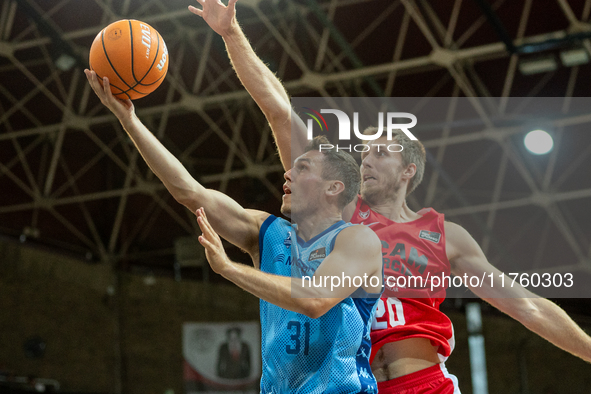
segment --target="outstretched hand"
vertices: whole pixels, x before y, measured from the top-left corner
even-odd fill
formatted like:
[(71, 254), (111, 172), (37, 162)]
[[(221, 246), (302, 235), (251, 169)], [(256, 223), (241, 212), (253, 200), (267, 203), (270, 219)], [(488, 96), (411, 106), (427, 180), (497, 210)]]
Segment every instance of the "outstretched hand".
[(188, 7), (191, 12), (202, 17), (209, 26), (217, 33), (223, 37), (230, 32), (232, 25), (236, 23), (235, 18), (236, 12), (235, 5), (237, 0), (229, 0), (227, 7), (219, 0), (197, 0), (201, 5), (203, 9), (199, 9), (193, 6)]
[(196, 210), (197, 222), (203, 234), (198, 238), (200, 242), (205, 248), (206, 257), (213, 271), (219, 274), (228, 266), (230, 262), (227, 256), (219, 236), (213, 229), (207, 219), (204, 208), (200, 208)]
[(102, 103), (107, 107), (121, 120), (134, 112), (134, 106), (131, 100), (127, 99), (123, 100), (114, 97), (110, 89), (110, 84), (107, 77), (103, 77), (102, 85), (98, 79), (95, 71), (85, 69), (84, 71), (91, 87)]

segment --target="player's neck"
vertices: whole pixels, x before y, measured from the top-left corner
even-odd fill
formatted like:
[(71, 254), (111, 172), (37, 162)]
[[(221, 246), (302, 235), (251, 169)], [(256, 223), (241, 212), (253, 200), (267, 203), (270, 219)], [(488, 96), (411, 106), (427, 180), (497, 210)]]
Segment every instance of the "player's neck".
[(389, 201), (379, 202), (375, 204), (370, 204), (370, 208), (374, 211), (391, 220), (398, 223), (403, 223), (412, 221), (417, 219), (419, 215), (408, 207), (404, 198), (400, 200), (398, 199), (393, 201)]
[(322, 216), (318, 215), (312, 215), (302, 218), (297, 221), (297, 234), (299, 238), (306, 242), (330, 227), (336, 223), (342, 220), (342, 216), (338, 214), (333, 214), (331, 215), (326, 215)]

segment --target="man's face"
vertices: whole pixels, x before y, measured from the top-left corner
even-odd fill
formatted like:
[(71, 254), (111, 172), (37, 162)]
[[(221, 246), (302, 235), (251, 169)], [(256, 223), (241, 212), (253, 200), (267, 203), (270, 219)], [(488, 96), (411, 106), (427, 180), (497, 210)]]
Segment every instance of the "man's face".
[[(400, 191), (402, 184), (401, 180), (404, 169), (402, 155), (398, 152), (389, 152), (386, 145), (393, 143), (384, 137), (368, 143), (370, 146), (370, 151), (361, 153), (362, 163), (360, 169), (362, 178), (361, 189), (361, 195), (363, 199), (371, 204), (378, 204), (397, 195)], [(384, 144), (381, 146), (371, 146), (373, 145)]]
[(284, 177), (286, 181), (283, 186), (284, 193), (282, 197), (282, 204), (280, 210), (283, 215), (287, 217), (291, 217), (291, 175), (292, 169), (291, 169), (284, 173)]
[(294, 218), (312, 210), (318, 206), (326, 181), (322, 178), (323, 160), (323, 154), (318, 151), (308, 151), (295, 160), (294, 167), (285, 173), (284, 193), (281, 210), (284, 215), (289, 217)]
[(229, 342), (235, 342), (239, 341), (240, 338), (238, 333), (236, 330), (232, 330), (231, 332), (230, 330), (229, 336), (228, 338)]

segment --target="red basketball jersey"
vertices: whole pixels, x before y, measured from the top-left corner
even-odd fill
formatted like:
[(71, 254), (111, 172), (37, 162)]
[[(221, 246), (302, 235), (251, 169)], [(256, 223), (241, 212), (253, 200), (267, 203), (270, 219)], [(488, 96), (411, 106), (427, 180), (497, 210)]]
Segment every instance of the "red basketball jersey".
[[(371, 362), (379, 349), (386, 343), (417, 337), (430, 339), (433, 346), (438, 346), (438, 353), (442, 362), (449, 356), (454, 346), (454, 338), (452, 324), (448, 317), (439, 310), (439, 306), (445, 298), (445, 287), (435, 286), (431, 291), (431, 278), (435, 276), (450, 275), (450, 265), (447, 258), (445, 246), (444, 215), (437, 213), (433, 208), (425, 208), (417, 213), (422, 217), (411, 222), (397, 223), (372, 210), (359, 196), (351, 222), (368, 226), (375, 231), (382, 243), (385, 291), (384, 296), (378, 304), (371, 332), (372, 346)], [(414, 282), (409, 278), (414, 277)]]

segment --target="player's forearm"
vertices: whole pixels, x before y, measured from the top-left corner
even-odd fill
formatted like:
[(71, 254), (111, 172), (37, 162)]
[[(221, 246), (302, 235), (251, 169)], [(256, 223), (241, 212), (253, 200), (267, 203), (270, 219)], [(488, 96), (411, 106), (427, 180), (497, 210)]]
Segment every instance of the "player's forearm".
[[(300, 294), (302, 291), (301, 287), (295, 288), (292, 286), (297, 286), (296, 279), (289, 277), (282, 276), (266, 273), (252, 267), (237, 263), (231, 261), (220, 274), (238, 286), (261, 299), (278, 306), (284, 309), (289, 310), (315, 318), (320, 316), (326, 312), (327, 308), (325, 305), (328, 301), (321, 298), (303, 298), (303, 296), (310, 297), (318, 296), (314, 293), (314, 289), (308, 289), (306, 294)], [(298, 292), (296, 297), (293, 291)]]
[(285, 170), (290, 169), (293, 165), (293, 159), (303, 153), (306, 143), (303, 132), (293, 135), (292, 130), (300, 130), (303, 123), (293, 112), (289, 98), (282, 83), (261, 60), (256, 54), (239, 26), (236, 22), (228, 32), (223, 36), (231, 62), (240, 80), (264, 114), (269, 123), (277, 145), (281, 161)]
[(162, 144), (142, 123), (135, 114), (120, 119), (122, 125), (132, 140), (147, 164), (154, 173), (163, 183), (168, 190), (175, 199), (182, 204), (193, 210), (197, 208), (195, 199), (200, 192), (205, 195), (206, 189), (196, 182), (176, 157), (169, 152)]
[(236, 22), (223, 37), (232, 64), (240, 80), (250, 94), (266, 116), (272, 127), (282, 124), (289, 125), (291, 113), (291, 107), (289, 98), (281, 82), (276, 76), (262, 61), (256, 54), (239, 26)]
[(564, 310), (549, 300), (542, 298), (532, 298), (531, 301), (534, 306), (534, 308), (522, 316), (520, 320), (526, 327), (552, 343), (556, 346), (588, 362), (591, 362), (591, 339), (568, 315)]

